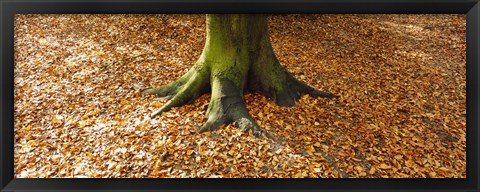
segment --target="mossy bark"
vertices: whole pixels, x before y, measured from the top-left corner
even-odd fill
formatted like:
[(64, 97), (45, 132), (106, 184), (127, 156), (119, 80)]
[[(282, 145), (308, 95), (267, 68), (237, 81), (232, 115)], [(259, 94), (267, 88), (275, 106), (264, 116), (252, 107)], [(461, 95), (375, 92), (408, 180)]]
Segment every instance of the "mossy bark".
[(280, 106), (292, 106), (304, 94), (309, 94), (314, 97), (320, 97), (335, 98), (333, 94), (326, 92), (319, 91), (293, 77), (279, 62), (274, 53), (269, 37), (266, 15), (223, 14), (219, 15), (211, 14), (207, 16), (207, 35), (205, 47), (200, 57), (191, 69), (185, 75), (173, 82), (160, 87), (142, 90), (142, 92), (155, 94), (170, 99), (164, 106), (150, 115), (153, 117), (171, 109), (185, 104), (210, 91), (211, 99), (207, 112), (208, 120), (198, 131), (202, 132), (217, 129), (220, 125), (235, 122), (244, 131), (252, 130), (256, 136), (269, 136), (252, 118), (246, 109), (243, 99), (244, 91), (259, 92), (275, 101)]

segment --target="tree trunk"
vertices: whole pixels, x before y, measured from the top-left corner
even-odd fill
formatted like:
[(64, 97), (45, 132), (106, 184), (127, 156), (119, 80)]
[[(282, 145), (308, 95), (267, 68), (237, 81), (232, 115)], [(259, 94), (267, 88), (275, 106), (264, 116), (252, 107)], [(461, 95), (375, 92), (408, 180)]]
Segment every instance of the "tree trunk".
[(223, 14), (221, 15), (207, 15), (206, 21), (207, 29), (207, 35), (205, 47), (200, 57), (191, 69), (184, 75), (175, 81), (163, 86), (143, 90), (144, 93), (152, 93), (170, 99), (165, 105), (151, 115), (152, 118), (175, 107), (188, 103), (211, 90), (211, 100), (207, 111), (208, 121), (198, 130), (202, 132), (216, 129), (222, 124), (236, 122), (239, 128), (246, 132), (250, 130), (257, 136), (271, 136), (260, 128), (247, 111), (243, 99), (244, 91), (259, 92), (271, 99), (281, 106), (293, 106), (302, 94), (308, 94), (314, 97), (320, 97), (335, 98), (331, 93), (319, 91), (293, 77), (279, 62), (275, 55), (270, 42), (266, 15), (253, 15)]

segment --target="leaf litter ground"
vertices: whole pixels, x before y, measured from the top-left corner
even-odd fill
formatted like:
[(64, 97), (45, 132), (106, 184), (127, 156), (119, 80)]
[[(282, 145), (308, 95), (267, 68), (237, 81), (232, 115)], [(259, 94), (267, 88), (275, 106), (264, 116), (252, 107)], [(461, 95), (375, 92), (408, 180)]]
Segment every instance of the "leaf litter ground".
[(15, 177), (88, 177), (99, 178), (122, 177), (312, 177), (329, 178), (358, 177), (381, 178), (422, 178), (429, 177), (466, 178), (466, 30), (464, 15), (274, 15), (268, 20), (271, 39), (278, 58), (296, 77), (322, 90), (328, 90), (342, 97), (333, 100), (317, 99), (305, 96), (292, 108), (279, 107), (258, 94), (246, 94), (245, 101), (250, 113), (258, 123), (276, 137), (277, 141), (245, 134), (232, 125), (223, 126), (217, 131), (200, 134), (195, 129), (207, 120), (204, 116), (209, 100), (209, 95), (204, 95), (191, 104), (173, 109), (159, 117), (150, 120), (147, 115), (167, 102), (150, 95), (139, 94), (139, 89), (166, 84), (176, 79), (187, 71), (200, 55), (205, 41), (205, 15), (16, 15), (15, 20)]

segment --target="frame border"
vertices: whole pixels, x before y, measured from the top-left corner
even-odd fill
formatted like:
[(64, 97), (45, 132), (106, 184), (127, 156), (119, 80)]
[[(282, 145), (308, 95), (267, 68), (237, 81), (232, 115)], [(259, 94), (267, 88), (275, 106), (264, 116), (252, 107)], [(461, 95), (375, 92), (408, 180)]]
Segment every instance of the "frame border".
[[(480, 191), (479, 184), (479, 141), (480, 137), (478, 129), (479, 107), (479, 78), (480, 18), (480, 5), (479, 0), (338, 0), (247, 0), (240, 1), (228, 0), (145, 0), (37, 0), (0, 0), (0, 10), (1, 16), (0, 27), (0, 56), (1, 60), (0, 71), (0, 80), (2, 84), (0, 91), (0, 171), (0, 188), (2, 192), (25, 191), (153, 191), (157, 190), (168, 191), (238, 191), (242, 190), (257, 191), (271, 190), (282, 191), (316, 191), (320, 190), (341, 191), (463, 191), (467, 192)], [(467, 179), (461, 179), (18, 179), (14, 178), (14, 139), (13, 123), (14, 113), (14, 77), (13, 73), (14, 65), (14, 14), (45, 14), (115, 14), (119, 13), (132, 14), (173, 13), (284, 13), (368, 13), (372, 14), (389, 13), (406, 14), (410, 13), (431, 14), (465, 14), (467, 18), (467, 49), (466, 53), (467, 71)]]

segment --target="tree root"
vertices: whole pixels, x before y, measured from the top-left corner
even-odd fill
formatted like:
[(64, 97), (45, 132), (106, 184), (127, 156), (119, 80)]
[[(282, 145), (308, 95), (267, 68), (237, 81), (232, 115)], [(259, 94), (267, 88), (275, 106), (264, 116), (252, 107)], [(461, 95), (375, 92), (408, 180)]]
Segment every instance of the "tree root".
[(208, 79), (200, 72), (192, 70), (180, 78), (178, 80), (163, 86), (141, 90), (142, 93), (146, 93), (155, 94), (161, 97), (165, 97), (169, 100), (166, 104), (159, 109), (153, 112), (150, 116), (152, 118), (158, 115), (160, 115), (164, 112), (168, 111), (174, 107), (178, 107), (184, 105), (193, 101), (207, 91), (208, 83)]
[(199, 127), (198, 131), (201, 132), (212, 131), (217, 129), (223, 124), (227, 124), (235, 122), (239, 128), (243, 131), (247, 133), (250, 131), (257, 137), (265, 137), (273, 139), (273, 136), (259, 126), (256, 122), (250, 115), (247, 110), (243, 99), (243, 95), (239, 92), (241, 91), (231, 81), (227, 80), (221, 80), (217, 83), (221, 85), (220, 95), (213, 94), (207, 112), (208, 120), (203, 126)]
[(208, 119), (206, 123), (202, 126), (197, 129), (200, 133), (208, 131), (212, 131), (216, 130), (223, 124), (227, 124), (235, 122), (240, 129), (247, 134), (250, 130), (256, 137), (265, 137), (273, 139), (272, 135), (258, 125), (254, 119), (249, 114), (243, 101), (240, 97), (235, 97), (232, 99), (237, 101), (224, 101), (224, 103), (230, 103), (228, 104), (222, 104), (221, 100), (226, 99), (223, 98), (212, 102), (218, 102), (219, 104), (215, 104), (212, 106), (223, 106), (228, 105), (225, 107), (215, 107), (215, 109), (209, 108)]
[(291, 74), (285, 71), (287, 77), (284, 79), (279, 87), (269, 87), (268, 85), (264, 85), (259, 87), (257, 86), (252, 92), (258, 91), (269, 98), (275, 101), (276, 105), (290, 107), (294, 105), (302, 96), (307, 94), (314, 98), (326, 98), (331, 99), (340, 97), (331, 93), (318, 90), (307, 84), (298, 80)]
[(291, 77), (292, 81), (294, 81), (294, 83), (301, 91), (301, 93), (310, 95), (311, 97), (316, 98), (320, 98), (318, 97), (331, 99), (335, 98), (339, 98), (340, 97), (328, 92), (322, 91), (316, 89), (304, 82), (302, 82), (292, 76)]
[(170, 83), (169, 84), (154, 88), (150, 88), (139, 90), (143, 93), (154, 94), (160, 97), (167, 98), (165, 99), (170, 100), (173, 96), (177, 94), (178, 92), (185, 84), (190, 78), (194, 72), (195, 71), (191, 70), (190, 71), (175, 81), (174, 81)]
[[(211, 76), (211, 70), (203, 70), (193, 67), (190, 71), (180, 78), (175, 81), (163, 86), (141, 90), (142, 93), (154, 94), (168, 99), (167, 103), (159, 109), (153, 112), (150, 116), (152, 118), (163, 113), (168, 111), (174, 107), (178, 107), (193, 101), (206, 92), (211, 91), (211, 99), (207, 111), (208, 120), (202, 126), (198, 128), (198, 132), (203, 132), (216, 130), (223, 124), (235, 123), (243, 131), (247, 133), (251, 131), (256, 137), (267, 137), (275, 140), (272, 135), (260, 127), (247, 111), (243, 98), (243, 89), (230, 80), (215, 77), (210, 80)], [(285, 75), (281, 81), (280, 86), (275, 86), (269, 83), (268, 79), (258, 78), (259, 76), (250, 80), (249, 85), (253, 87), (250, 91), (259, 91), (264, 95), (274, 100), (277, 105), (282, 106), (293, 106), (303, 95), (307, 94), (315, 98), (322, 97), (331, 99), (339, 97), (327, 92), (320, 91), (305, 83), (298, 80), (285, 70), (280, 71)], [(260, 75), (266, 74), (256, 74)]]

